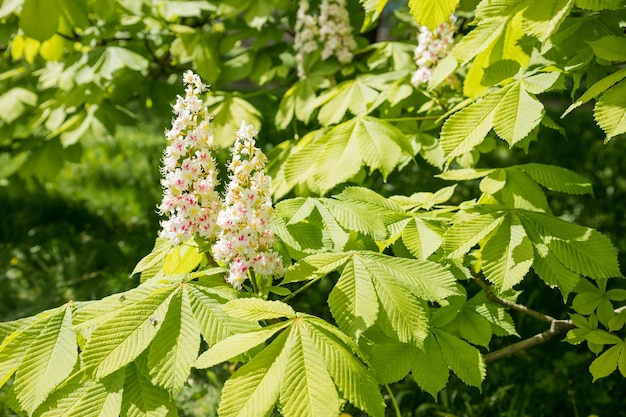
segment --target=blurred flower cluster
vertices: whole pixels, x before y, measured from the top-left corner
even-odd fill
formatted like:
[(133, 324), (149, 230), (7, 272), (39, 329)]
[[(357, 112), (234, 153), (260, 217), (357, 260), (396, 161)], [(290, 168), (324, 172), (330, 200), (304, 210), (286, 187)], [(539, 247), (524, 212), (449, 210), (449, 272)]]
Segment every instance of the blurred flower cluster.
[(296, 57), (298, 76), (302, 79), (306, 77), (304, 62), (306, 56), (321, 48), (321, 59), (325, 60), (334, 55), (340, 63), (345, 64), (351, 61), (357, 45), (353, 35), (353, 29), (350, 23), (350, 17), (346, 7), (345, 0), (322, 0), (319, 7), (319, 15), (311, 10), (310, 2), (306, 0), (301, 0), (298, 7), (295, 29), (294, 47), (296, 51)]
[(230, 181), (226, 187), (226, 194), (223, 200), (217, 190), (219, 184), (216, 163), (212, 155), (214, 147), (211, 126), (211, 116), (199, 95), (207, 89), (198, 76), (189, 70), (183, 77), (186, 88), (185, 97), (178, 96), (172, 112), (176, 115), (170, 128), (165, 134), (168, 144), (163, 156), (162, 176), (163, 196), (158, 212), (168, 218), (161, 221), (162, 230), (159, 235), (177, 245), (197, 236), (215, 244), (211, 246), (213, 259), (228, 266), (230, 271), (227, 281), (239, 289), (252, 269), (256, 274), (282, 276), (284, 272), (281, 257), (273, 251), (274, 239), (271, 223), (273, 212), (270, 190), (271, 178), (263, 173), (268, 159), (255, 144), (253, 127), (243, 122), (237, 133), (237, 139), (232, 150), (232, 158), (228, 168)]
[[(412, 74), (411, 82), (416, 88), (428, 83), (432, 75), (432, 71), (439, 61), (448, 55), (454, 45), (454, 36), (456, 28), (456, 18), (453, 14), (448, 21), (440, 24), (434, 31), (430, 31), (427, 27), (421, 25), (418, 37), (418, 44), (414, 51), (414, 60), (419, 68)], [(448, 81), (455, 82), (452, 79)]]

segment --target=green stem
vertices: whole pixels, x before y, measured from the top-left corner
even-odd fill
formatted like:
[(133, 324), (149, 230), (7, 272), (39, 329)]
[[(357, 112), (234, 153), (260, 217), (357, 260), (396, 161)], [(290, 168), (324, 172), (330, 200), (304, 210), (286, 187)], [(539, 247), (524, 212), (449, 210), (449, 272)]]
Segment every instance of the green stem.
[(256, 280), (256, 276), (253, 270), (252, 269), (248, 269), (248, 273), (250, 281), (251, 282), (254, 293), (257, 295), (259, 294), (259, 290), (258, 285)]
[(316, 278), (308, 282), (308, 283), (301, 287), (297, 289), (297, 290), (281, 299), (282, 303), (294, 297), (312, 285), (320, 279), (323, 278), (320, 276)]
[(386, 384), (384, 385), (388, 393), (390, 398), (397, 417), (402, 417), (401, 412), (399, 408), (397, 401), (396, 403), (395, 397), (388, 384)]

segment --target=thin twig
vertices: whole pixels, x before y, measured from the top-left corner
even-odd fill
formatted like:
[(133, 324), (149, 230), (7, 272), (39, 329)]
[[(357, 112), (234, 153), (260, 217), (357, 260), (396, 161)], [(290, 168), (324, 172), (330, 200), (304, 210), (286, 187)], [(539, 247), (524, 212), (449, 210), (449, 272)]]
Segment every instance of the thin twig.
[(576, 327), (570, 320), (555, 320), (550, 325), (549, 329), (521, 341), (484, 355), (484, 359), (486, 363), (490, 363), (499, 359), (506, 358), (522, 351), (549, 341), (558, 335)]
[(488, 299), (502, 305), (503, 306), (520, 312), (530, 316), (544, 322), (551, 324), (558, 320), (550, 316), (536, 311), (527, 307), (527, 306), (513, 302), (509, 300), (504, 299), (498, 296), (492, 291), (490, 287), (483, 279), (478, 276), (474, 274), (475, 281), (481, 288), (486, 294)]

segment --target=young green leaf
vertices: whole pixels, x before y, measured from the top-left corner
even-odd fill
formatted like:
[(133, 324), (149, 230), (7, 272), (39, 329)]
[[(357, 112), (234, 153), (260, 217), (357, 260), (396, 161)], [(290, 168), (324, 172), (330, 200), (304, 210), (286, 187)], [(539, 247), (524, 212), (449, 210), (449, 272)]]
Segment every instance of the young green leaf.
[(187, 285), (183, 285), (182, 290), (176, 293), (170, 301), (167, 313), (163, 320), (163, 324), (150, 345), (148, 356), (148, 366), (152, 382), (164, 388), (172, 394), (180, 391), (188, 379), (193, 362), (196, 360), (200, 346), (200, 331), (192, 311), (188, 294)]
[(532, 265), (534, 256), (532, 244), (519, 220), (514, 214), (506, 217), (501, 224), (491, 236), (482, 249), (483, 270), (487, 279), (496, 285), (501, 293), (508, 290), (518, 283), (522, 281)]
[(98, 381), (88, 379), (82, 370), (64, 381), (62, 385), (55, 389), (42, 405), (35, 410), (32, 417), (116, 417), (120, 415), (125, 370), (120, 370)]
[(520, 80), (508, 88), (504, 96), (497, 106), (494, 117), (493, 122), (495, 132), (503, 139), (507, 141), (511, 147), (526, 137), (533, 129), (539, 125), (544, 113), (544, 108), (542, 103), (533, 96), (528, 93), (523, 87)]
[(624, 343), (622, 343), (617, 345), (613, 346), (603, 353), (592, 362), (589, 369), (593, 377), (593, 382), (599, 379), (610, 375), (618, 366), (620, 356), (624, 356), (623, 352), (624, 348)]
[(450, 374), (448, 364), (444, 358), (442, 351), (434, 336), (431, 333), (424, 342), (424, 346), (422, 350), (415, 350), (412, 366), (412, 375), (419, 386), (421, 388), (433, 396), (433, 398), (437, 398), (437, 394), (446, 386)]
[(461, 217), (457, 217), (452, 219), (453, 226), (445, 232), (443, 238), (443, 247), (449, 259), (459, 258), (465, 254), (481, 240), (487, 236), (503, 222), (506, 213), (492, 212), (482, 214), (476, 213), (466, 219)]
[(285, 321), (244, 333), (237, 333), (218, 342), (199, 356), (194, 365), (197, 369), (204, 369), (229, 360), (260, 345), (275, 334), (288, 326), (290, 322)]
[(570, 10), (573, 6), (574, 0), (530, 0), (526, 2), (527, 6), (523, 14), (522, 25), (525, 31), (532, 36), (534, 36), (542, 42), (545, 42), (559, 27), (563, 21), (568, 15)]
[(43, 320), (35, 322), (30, 330), (33, 334), (33, 340), (25, 350), (24, 355), (17, 369), (13, 388), (20, 405), (26, 410), (31, 413), (43, 402), (52, 390), (71, 374), (78, 358), (76, 335), (71, 327), (72, 321), (72, 314), (70, 305), (65, 305)]
[(561, 118), (563, 118), (573, 110), (578, 107), (601, 94), (616, 83), (622, 80), (626, 75), (626, 68), (623, 68), (603, 78), (595, 83), (577, 100), (562, 114)]
[(310, 333), (310, 329), (303, 320), (295, 319), (287, 343), (290, 348), (289, 356), (287, 358), (288, 365), (285, 372), (280, 394), (281, 411), (284, 416), (327, 416), (338, 415), (340, 411), (340, 403), (338, 394), (332, 379)]
[(268, 320), (286, 317), (287, 318), (294, 318), (296, 314), (292, 307), (287, 304), (277, 301), (264, 300), (259, 298), (239, 298), (228, 302), (224, 307), (225, 312), (229, 315), (238, 319), (254, 321)]
[(561, 167), (549, 165), (533, 163), (528, 164), (515, 166), (527, 174), (538, 183), (549, 190), (572, 194), (593, 194), (592, 182), (585, 177), (573, 171)]
[(269, 415), (279, 397), (283, 377), (288, 365), (289, 346), (285, 346), (290, 332), (289, 330), (282, 333), (267, 347), (258, 354), (250, 361), (237, 370), (235, 374), (227, 380), (222, 390), (222, 395), (218, 411), (219, 415), (223, 417), (260, 417)]
[(442, 353), (443, 357), (450, 367), (459, 377), (466, 384), (480, 388), (483, 380), (486, 374), (486, 369), (483, 357), (477, 349), (466, 342), (442, 330), (434, 329), (434, 333)]
[(130, 304), (109, 317), (92, 332), (82, 354), (84, 368), (90, 371), (94, 377), (98, 379), (106, 376), (127, 365), (143, 352), (153, 340), (161, 326), (173, 294), (179, 289), (181, 285), (171, 285), (155, 289), (144, 298)]
[(447, 159), (462, 155), (470, 151), (483, 142), (487, 134), (492, 128), (497, 108), (507, 92), (506, 88), (493, 93), (489, 94), (449, 117), (443, 125), (440, 139), (442, 148)]
[(594, 114), (596, 121), (606, 134), (606, 142), (613, 137), (621, 134), (626, 133), (626, 80), (622, 80), (602, 94), (595, 106), (594, 110)]
[(151, 383), (144, 375), (134, 362), (125, 367), (125, 376), (121, 409), (120, 415), (130, 417), (173, 417), (178, 415), (178, 412), (170, 394), (163, 389)]
[(409, 0), (409, 9), (414, 18), (419, 24), (428, 27), (432, 32), (440, 24), (447, 21), (456, 8), (460, 0), (428, 0), (424, 1), (414, 0)]
[(224, 312), (224, 304), (236, 297), (236, 291), (229, 285), (220, 285), (217, 294), (212, 288), (199, 285), (188, 284), (187, 289), (187, 294), (189, 298), (191, 310), (195, 318), (201, 333), (205, 341), (211, 346), (228, 337), (236, 334), (248, 332), (259, 328), (258, 324), (254, 322), (233, 318)]

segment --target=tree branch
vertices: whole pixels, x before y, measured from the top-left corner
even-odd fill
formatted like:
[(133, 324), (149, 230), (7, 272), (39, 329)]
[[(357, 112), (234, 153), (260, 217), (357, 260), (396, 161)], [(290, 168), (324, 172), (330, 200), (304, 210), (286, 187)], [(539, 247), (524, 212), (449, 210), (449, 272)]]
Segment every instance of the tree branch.
[(554, 319), (551, 323), (549, 329), (543, 332), (521, 341), (484, 355), (484, 359), (486, 363), (490, 363), (499, 359), (506, 358), (522, 351), (549, 341), (558, 335), (576, 327), (570, 320), (558, 320)]
[(531, 309), (524, 305), (513, 302), (509, 300), (504, 299), (498, 296), (493, 292), (488, 284), (481, 278), (477, 275), (473, 274), (475, 281), (487, 295), (487, 298), (505, 307), (521, 312), (538, 320), (543, 321), (550, 324), (558, 320), (550, 316), (536, 311)]

